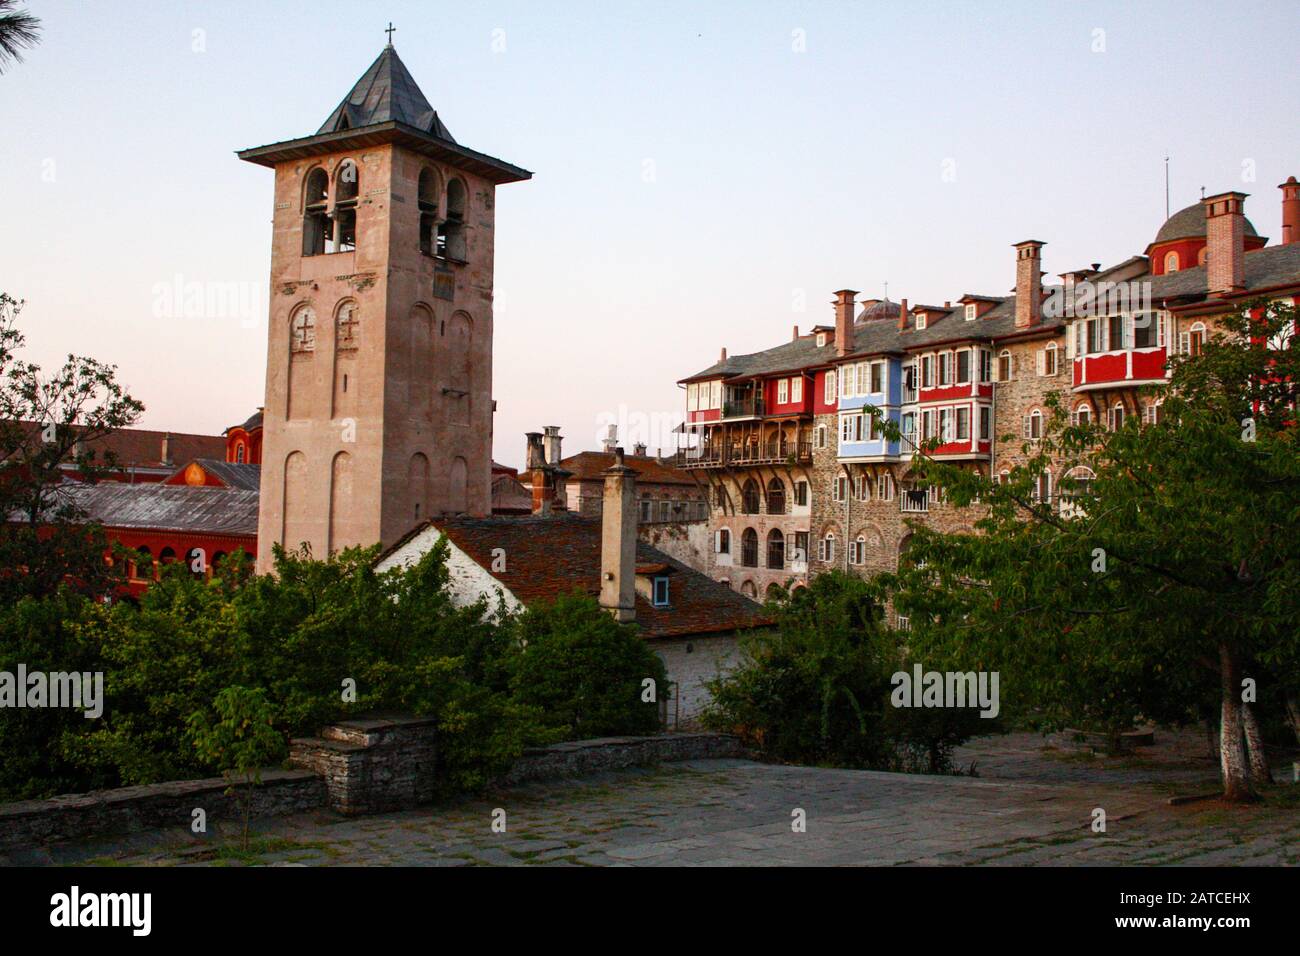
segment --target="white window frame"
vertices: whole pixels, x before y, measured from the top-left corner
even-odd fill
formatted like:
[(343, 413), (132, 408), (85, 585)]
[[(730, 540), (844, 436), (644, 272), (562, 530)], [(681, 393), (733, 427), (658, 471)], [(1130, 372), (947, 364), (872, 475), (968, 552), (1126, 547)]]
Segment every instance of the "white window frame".
[(965, 304), (964, 311), (964, 317), (966, 321), (971, 321), (977, 318), (977, 306), (973, 303)]
[(790, 381), (790, 402), (796, 404), (802, 402), (802, 388), (803, 380), (802, 376), (795, 376)]
[(782, 378), (777, 381), (777, 404), (789, 404), (789, 379)]
[(837, 401), (837, 391), (838, 377), (837, 370), (831, 369), (824, 372), (824, 404), (829, 405), (834, 405)]

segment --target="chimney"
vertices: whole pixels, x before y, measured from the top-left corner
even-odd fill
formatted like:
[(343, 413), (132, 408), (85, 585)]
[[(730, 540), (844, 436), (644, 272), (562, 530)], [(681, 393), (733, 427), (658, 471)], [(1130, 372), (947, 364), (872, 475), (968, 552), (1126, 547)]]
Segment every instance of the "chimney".
[(1277, 187), (1283, 191), (1282, 214), (1282, 233), (1281, 244), (1286, 245), (1300, 241), (1300, 185), (1293, 174), (1282, 184)]
[(562, 457), (561, 452), (562, 437), (559, 433), (559, 426), (544, 426), (544, 451), (545, 459), (548, 464), (559, 464)]
[(647, 452), (647, 446), (644, 442), (634, 443), (633, 450), (633, 455), (637, 457), (644, 457)]
[(792, 341), (797, 341), (799, 337), (799, 326), (794, 324), (793, 328), (793, 332)]
[(721, 348), (719, 362), (725, 362), (727, 359), (727, 351), (725, 346)]
[(636, 472), (624, 463), (624, 449), (616, 448), (614, 465), (605, 471), (602, 510), (600, 604), (620, 622), (635, 621), (635, 572), (637, 533)]
[(1041, 247), (1046, 243), (1036, 240), (1027, 240), (1014, 245), (1016, 252), (1016, 278), (1015, 327), (1019, 329), (1027, 328), (1041, 323), (1042, 309)]
[(552, 513), (553, 496), (553, 489), (548, 481), (549, 475), (544, 467), (538, 466), (531, 471), (532, 509), (533, 515), (548, 516)]
[(907, 323), (909, 311), (908, 300), (904, 297), (900, 302), (900, 311), (898, 321), (898, 329), (901, 331), (905, 329)]
[(1244, 288), (1244, 201), (1246, 194), (1235, 192), (1227, 192), (1202, 199), (1205, 210), (1207, 231), (1207, 250), (1206, 267), (1208, 292), (1213, 293), (1235, 292)]
[(541, 433), (531, 432), (526, 434), (526, 447), (525, 470), (536, 470), (546, 463), (543, 448), (543, 438)]
[(848, 354), (852, 349), (854, 313), (854, 301), (857, 291), (844, 289), (837, 291), (835, 302), (836, 332), (835, 336), (836, 354), (840, 356)]
[(165, 465), (173, 465), (172, 459), (171, 444), (172, 437), (169, 431), (163, 435), (161, 442), (161, 463)]
[(602, 448), (605, 453), (613, 453), (617, 445), (617, 426), (612, 424), (607, 427), (606, 437), (602, 439)]

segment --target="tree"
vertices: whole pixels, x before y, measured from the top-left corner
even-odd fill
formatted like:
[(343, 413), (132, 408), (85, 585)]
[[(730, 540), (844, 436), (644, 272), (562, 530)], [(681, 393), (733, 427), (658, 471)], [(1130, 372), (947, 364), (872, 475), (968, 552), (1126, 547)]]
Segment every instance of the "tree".
[[(121, 577), (104, 559), (108, 546), (101, 530), (86, 522), (84, 510), (77, 503), (78, 489), (107, 475), (116, 465), (111, 453), (100, 457), (93, 447), (98, 440), (137, 421), (145, 406), (128, 394), (116, 378), (116, 366), (70, 354), (58, 370), (47, 376), (38, 365), (16, 357), (26, 341), (17, 323), (24, 302), (0, 292), (0, 514), (6, 518), (0, 524), (0, 595), (13, 599), (22, 594), (45, 596), (66, 583), (88, 595), (104, 595)], [(73, 466), (82, 483), (66, 481), (65, 469)]]
[(22, 62), (24, 49), (34, 47), (39, 40), (40, 20), (30, 13), (17, 9), (17, 0), (0, 0), (0, 74), (10, 65)]
[[(1191, 721), (1217, 696), (1220, 719), (1220, 759), (1225, 799), (1250, 801), (1269, 776), (1252, 688), (1268, 687), (1293, 696), (1300, 670), (1300, 536), (1296, 535), (1300, 488), (1300, 457), (1296, 448), (1297, 349), (1291, 347), (1295, 309), (1261, 300), (1228, 317), (1198, 356), (1171, 359), (1171, 379), (1156, 422), (1143, 423), (1132, 415), (1114, 432), (1095, 424), (1071, 424), (1057, 398), (1042, 441), (1026, 444), (1027, 462), (1002, 483), (919, 456), (912, 466), (923, 479), (940, 484), (956, 505), (979, 503), (984, 512), (973, 533), (942, 534), (917, 526), (909, 552), (911, 559), (890, 582), (898, 608), (911, 616), (913, 648), (1000, 665), (1005, 693), (1027, 715), (1047, 726), (1079, 721), (1119, 730), (1136, 718)], [(1039, 478), (1054, 468), (1068, 508), (1038, 498)]]
[(285, 738), (273, 728), (275, 713), (262, 688), (231, 686), (219, 692), (212, 703), (215, 718), (206, 711), (194, 711), (187, 723), (189, 736), (201, 760), (218, 765), (231, 784), (226, 794), (236, 797), (242, 811), (242, 833), (244, 850), (248, 848), (249, 825), (256, 786), (261, 784), (261, 767), (284, 757)]
[(537, 604), (523, 611), (513, 622), (520, 650), (514, 662), (511, 684), (516, 700), (542, 713), (550, 739), (576, 739), (614, 735), (655, 733), (660, 727), (658, 702), (667, 699), (668, 683), (664, 664), (632, 626), (616, 622), (594, 599), (580, 593)]

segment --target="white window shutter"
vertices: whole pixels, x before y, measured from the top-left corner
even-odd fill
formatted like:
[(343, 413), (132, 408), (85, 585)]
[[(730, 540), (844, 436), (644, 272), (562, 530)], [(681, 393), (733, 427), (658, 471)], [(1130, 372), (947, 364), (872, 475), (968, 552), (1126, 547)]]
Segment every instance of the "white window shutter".
[(1190, 354), (1190, 332), (1184, 331), (1179, 333), (1178, 340), (1178, 346), (1176, 354)]
[(1076, 336), (1075, 331), (1075, 326), (1070, 326), (1065, 337), (1066, 345), (1066, 354), (1067, 360), (1073, 360), (1075, 353)]
[(1023, 419), (1023, 437), (1027, 439), (1031, 438), (1031, 415), (1025, 415)]

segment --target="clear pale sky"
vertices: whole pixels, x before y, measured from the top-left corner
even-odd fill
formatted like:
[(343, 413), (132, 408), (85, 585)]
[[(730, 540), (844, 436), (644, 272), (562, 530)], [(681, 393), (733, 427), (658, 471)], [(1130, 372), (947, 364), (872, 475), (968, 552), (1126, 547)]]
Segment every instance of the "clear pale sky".
[[(1299, 3), (1034, 2), (852, 4), (836, 2), (568, 3), (164, 2), (29, 3), (44, 22), (44, 41), (0, 81), (0, 289), (24, 299), (30, 359), (53, 365), (69, 350), (111, 361), (147, 409), (143, 427), (216, 434), (263, 403), (272, 180), (270, 171), (236, 160), (234, 150), (313, 133), (382, 48), (391, 18), (400, 55), (458, 142), (536, 171), (534, 180), (497, 191), (496, 459), (521, 466), (525, 431), (561, 424), (567, 453), (593, 447), (602, 421), (653, 424), (652, 450), (685, 408), (676, 380), (713, 363), (723, 345), (733, 354), (766, 348), (831, 317), (831, 292), (844, 287), (932, 304), (972, 291), (1002, 294), (1014, 284), (1013, 241), (1041, 238), (1048, 273), (1140, 254), (1164, 219), (1164, 154), (1170, 154), (1172, 209), (1228, 188), (1250, 193), (1245, 211), (1261, 234), (1279, 239), (1280, 181), (1300, 171)], [(177, 282), (244, 289), (258, 301), (188, 316), (161, 299)]]

